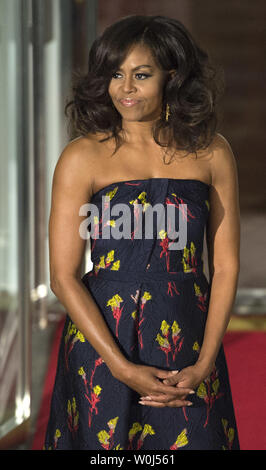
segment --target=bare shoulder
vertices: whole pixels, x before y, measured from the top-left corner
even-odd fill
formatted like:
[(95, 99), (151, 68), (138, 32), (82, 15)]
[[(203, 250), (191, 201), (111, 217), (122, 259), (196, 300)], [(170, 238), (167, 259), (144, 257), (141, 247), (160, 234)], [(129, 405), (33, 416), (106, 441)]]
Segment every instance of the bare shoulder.
[(55, 168), (54, 175), (54, 180), (64, 180), (64, 183), (74, 184), (85, 186), (87, 186), (88, 192), (92, 194), (92, 189), (96, 170), (97, 158), (97, 142), (93, 135), (86, 137), (80, 137), (68, 143), (63, 149), (60, 155)]
[(236, 159), (231, 146), (227, 139), (221, 134), (217, 133), (214, 138), (210, 147), (211, 153), (210, 165), (211, 169), (212, 177), (212, 184), (215, 185), (223, 184), (232, 182), (237, 180), (237, 166)]

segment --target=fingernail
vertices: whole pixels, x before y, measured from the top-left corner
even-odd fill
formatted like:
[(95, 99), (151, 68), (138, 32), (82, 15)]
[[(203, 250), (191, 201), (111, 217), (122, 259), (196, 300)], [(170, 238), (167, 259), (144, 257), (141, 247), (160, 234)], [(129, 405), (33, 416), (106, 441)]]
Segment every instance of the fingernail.
[(195, 394), (195, 391), (190, 391), (189, 394)]
[(173, 373), (178, 373), (180, 371), (176, 370), (174, 371), (170, 371)]
[(140, 401), (138, 403), (142, 405), (144, 405), (146, 404)]
[(152, 399), (148, 396), (144, 397), (141, 397), (141, 400), (144, 400), (142, 399), (146, 400), (150, 400)]
[(191, 402), (187, 402), (187, 406), (190, 406), (194, 404)]

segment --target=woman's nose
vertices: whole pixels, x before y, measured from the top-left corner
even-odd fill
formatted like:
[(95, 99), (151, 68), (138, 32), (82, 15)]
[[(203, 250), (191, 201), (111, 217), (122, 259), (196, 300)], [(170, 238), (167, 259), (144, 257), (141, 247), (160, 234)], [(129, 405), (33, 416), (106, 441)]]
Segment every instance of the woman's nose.
[(132, 91), (135, 91), (135, 87), (132, 77), (128, 77), (124, 79), (123, 83), (122, 87), (123, 85), (123, 91), (126, 93), (128, 93)]

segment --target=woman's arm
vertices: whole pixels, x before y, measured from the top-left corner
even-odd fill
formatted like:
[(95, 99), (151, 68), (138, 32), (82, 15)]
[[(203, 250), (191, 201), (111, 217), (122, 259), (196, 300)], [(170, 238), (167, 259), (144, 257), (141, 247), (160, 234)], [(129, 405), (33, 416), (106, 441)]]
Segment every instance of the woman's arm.
[(104, 361), (113, 376), (141, 394), (156, 393), (168, 393), (172, 396), (178, 396), (181, 406), (186, 405), (185, 395), (190, 392), (191, 388), (184, 388), (177, 392), (170, 386), (161, 383), (158, 378), (164, 379), (169, 376), (170, 372), (147, 366), (138, 365), (131, 362), (123, 355), (115, 341), (111, 332), (102, 314), (89, 291), (80, 279), (81, 275), (80, 270), (87, 241), (82, 239), (79, 233), (79, 226), (86, 217), (79, 216), (79, 210), (82, 204), (89, 202), (91, 198), (93, 181), (91, 176), (96, 165), (90, 153), (95, 154), (95, 150), (90, 148), (90, 144), (82, 140), (70, 143), (63, 151), (57, 163), (53, 178), (51, 210), (49, 224), (50, 287), (65, 308), (73, 322)]
[(92, 180), (90, 167), (93, 163), (88, 151), (90, 144), (80, 141), (70, 143), (63, 151), (57, 163), (54, 173), (52, 189), (52, 199), (49, 223), (50, 286), (50, 287), (66, 309), (70, 317), (78, 328), (100, 354), (113, 374), (127, 366), (127, 361), (113, 339), (105, 321), (91, 295), (82, 282), (80, 270), (86, 246), (86, 240), (82, 239), (79, 233), (79, 226), (86, 217), (80, 217), (79, 210), (81, 205), (89, 202), (92, 195)]
[(198, 364), (208, 371), (212, 370), (231, 316), (236, 293), (240, 264), (240, 218), (238, 177), (235, 159), (231, 147), (225, 138), (219, 135), (217, 139), (217, 147), (214, 151), (211, 162), (212, 172), (212, 186), (210, 190), (210, 210), (206, 234), (211, 288), (208, 314), (203, 342), (199, 356)]

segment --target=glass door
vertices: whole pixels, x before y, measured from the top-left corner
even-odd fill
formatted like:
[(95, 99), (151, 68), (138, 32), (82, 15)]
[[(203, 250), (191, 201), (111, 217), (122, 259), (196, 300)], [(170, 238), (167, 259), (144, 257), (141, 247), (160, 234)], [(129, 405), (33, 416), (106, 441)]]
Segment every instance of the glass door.
[(30, 199), (29, 160), (29, 141), (28, 134), (30, 114), (29, 89), (30, 85), (28, 53), (29, 35), (28, 24), (29, 2), (17, 0), (0, 0), (0, 56), (1, 60), (0, 77), (0, 139), (1, 143), (0, 164), (0, 323), (0, 438), (27, 422), (30, 415), (30, 318), (31, 314), (29, 296), (31, 280), (30, 275), (30, 260), (29, 251), (32, 239), (32, 225)]

